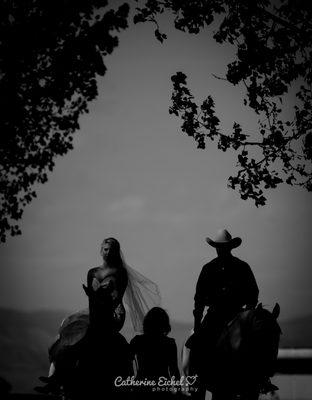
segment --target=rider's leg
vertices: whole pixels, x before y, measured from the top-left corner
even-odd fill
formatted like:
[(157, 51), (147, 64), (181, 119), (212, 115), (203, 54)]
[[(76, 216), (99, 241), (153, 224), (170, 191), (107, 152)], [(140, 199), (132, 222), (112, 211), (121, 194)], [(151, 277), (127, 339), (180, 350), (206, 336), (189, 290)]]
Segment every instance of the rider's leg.
[(246, 396), (246, 400), (258, 400), (259, 398), (259, 391), (257, 390), (252, 392), (251, 392)]
[(210, 400), (232, 400), (231, 396), (230, 398), (228, 393), (214, 392), (216, 393), (212, 393), (212, 399)]
[(205, 400), (206, 393), (206, 389), (202, 387), (197, 387), (193, 389), (195, 390), (191, 392), (191, 399), (194, 400)]
[[(211, 400), (236, 400), (237, 398), (237, 396), (232, 393), (231, 393), (224, 391), (213, 392)], [(247, 399), (250, 400), (254, 400), (252, 399)]]

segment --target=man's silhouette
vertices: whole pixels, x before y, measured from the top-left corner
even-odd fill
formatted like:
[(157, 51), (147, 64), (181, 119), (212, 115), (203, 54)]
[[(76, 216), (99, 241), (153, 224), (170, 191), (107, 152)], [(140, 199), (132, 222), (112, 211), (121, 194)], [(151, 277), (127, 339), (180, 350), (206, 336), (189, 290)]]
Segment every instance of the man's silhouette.
[[(214, 356), (213, 352), (221, 333), (228, 322), (230, 321), (245, 307), (249, 308), (257, 306), (259, 290), (253, 273), (249, 265), (245, 262), (232, 255), (231, 250), (241, 245), (242, 240), (239, 238), (233, 238), (227, 230), (223, 229), (218, 232), (214, 240), (207, 238), (207, 243), (216, 249), (217, 257), (203, 266), (197, 282), (193, 315), (194, 315), (194, 334), (187, 340), (186, 345), (191, 351), (191, 362), (193, 365), (193, 371), (199, 374), (200, 382), (204, 383), (206, 387), (213, 373), (217, 360)], [(205, 307), (208, 307), (206, 314), (203, 319)], [(198, 393), (197, 397), (203, 396)]]

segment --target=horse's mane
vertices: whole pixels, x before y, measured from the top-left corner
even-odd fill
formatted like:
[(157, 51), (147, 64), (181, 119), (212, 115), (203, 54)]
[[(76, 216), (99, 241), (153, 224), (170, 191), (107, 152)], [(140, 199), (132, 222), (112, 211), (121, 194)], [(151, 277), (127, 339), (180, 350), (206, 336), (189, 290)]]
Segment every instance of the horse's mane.
[(251, 376), (255, 379), (261, 379), (264, 377), (273, 376), (277, 359), (281, 330), (277, 320), (281, 308), (276, 304), (272, 312), (265, 308), (260, 304), (254, 309), (250, 309), (240, 312), (227, 326), (224, 330), (217, 345), (217, 352), (224, 363), (232, 364), (233, 371), (239, 375), (243, 371), (242, 375), (247, 376)]

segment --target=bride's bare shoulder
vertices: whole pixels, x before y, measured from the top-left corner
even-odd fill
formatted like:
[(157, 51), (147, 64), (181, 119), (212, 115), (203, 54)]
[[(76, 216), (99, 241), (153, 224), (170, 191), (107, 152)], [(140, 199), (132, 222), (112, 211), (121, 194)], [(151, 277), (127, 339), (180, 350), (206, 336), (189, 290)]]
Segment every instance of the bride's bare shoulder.
[(89, 274), (95, 273), (96, 272), (104, 268), (101, 266), (96, 266), (94, 267), (89, 268), (88, 273)]
[(101, 275), (103, 274), (104, 270), (103, 266), (98, 266), (94, 267), (91, 267), (88, 271), (87, 275), (89, 279), (95, 277), (96, 277), (100, 274)]

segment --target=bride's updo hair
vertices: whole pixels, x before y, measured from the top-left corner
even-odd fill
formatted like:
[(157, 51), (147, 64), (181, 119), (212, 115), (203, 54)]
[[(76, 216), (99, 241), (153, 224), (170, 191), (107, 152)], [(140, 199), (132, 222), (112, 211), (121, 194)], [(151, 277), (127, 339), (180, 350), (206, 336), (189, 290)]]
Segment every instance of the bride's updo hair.
[(103, 258), (103, 249), (105, 244), (109, 244), (110, 246), (109, 259), (108, 261), (115, 265), (122, 266), (123, 264), (121, 252), (120, 244), (118, 240), (112, 237), (108, 237), (110, 238), (105, 238), (101, 244), (100, 253)]

